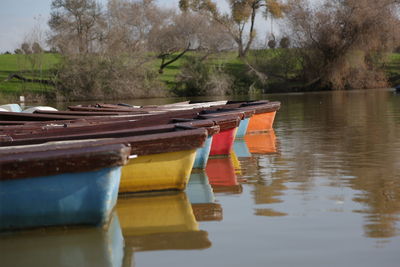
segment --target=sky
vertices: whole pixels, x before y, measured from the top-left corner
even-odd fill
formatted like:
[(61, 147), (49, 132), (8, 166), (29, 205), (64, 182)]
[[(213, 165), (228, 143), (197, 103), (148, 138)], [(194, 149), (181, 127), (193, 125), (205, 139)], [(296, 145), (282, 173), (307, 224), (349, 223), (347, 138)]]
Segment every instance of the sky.
[[(30, 31), (34, 28), (35, 23), (39, 23), (44, 31), (48, 29), (47, 24), (50, 14), (50, 9), (52, 0), (1, 0), (0, 17), (0, 53), (3, 53), (7, 51), (12, 52), (22, 43), (25, 37), (29, 35)], [(160, 6), (171, 7), (177, 6), (179, 0), (156, 0)], [(217, 2), (222, 9), (226, 9), (227, 5), (221, 5), (224, 1), (218, 0)], [(100, 0), (99, 2), (105, 4), (108, 0)]]

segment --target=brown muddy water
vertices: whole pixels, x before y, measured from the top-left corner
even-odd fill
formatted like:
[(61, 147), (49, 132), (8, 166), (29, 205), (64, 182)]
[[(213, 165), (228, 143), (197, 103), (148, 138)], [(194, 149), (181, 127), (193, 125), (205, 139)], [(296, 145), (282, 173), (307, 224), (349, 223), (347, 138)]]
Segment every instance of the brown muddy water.
[[(400, 95), (389, 90), (363, 91), (270, 95), (265, 98), (282, 101), (282, 107), (277, 115), (273, 132), (251, 135), (235, 142), (235, 153), (231, 157), (210, 159), (205, 172), (193, 173), (186, 192), (151, 196), (145, 195), (138, 197), (120, 199), (112, 221), (106, 229), (43, 229), (31, 232), (0, 235), (0, 266), (223, 266), (364, 266), (400, 266)], [(147, 100), (146, 104), (171, 102), (175, 99), (163, 100)]]

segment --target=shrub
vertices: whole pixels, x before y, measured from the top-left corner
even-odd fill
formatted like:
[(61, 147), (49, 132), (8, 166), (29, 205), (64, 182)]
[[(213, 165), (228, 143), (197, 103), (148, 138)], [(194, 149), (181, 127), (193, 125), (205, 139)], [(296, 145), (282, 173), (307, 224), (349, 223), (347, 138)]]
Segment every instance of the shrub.
[(137, 61), (127, 56), (110, 56), (90, 54), (80, 55), (64, 57), (61, 63), (58, 67), (57, 80), (57, 87), (58, 97), (70, 100), (120, 99), (125, 98), (153, 97), (166, 95), (162, 85), (157, 79), (157, 74), (149, 68), (143, 65), (139, 65)]
[(177, 77), (177, 85), (174, 91), (174, 93), (180, 96), (203, 96), (208, 95), (212, 96), (229, 94), (232, 86), (232, 80), (230, 76), (224, 72), (222, 67), (213, 65), (209, 62), (206, 62), (194, 56), (192, 57), (188, 57), (183, 65), (180, 73)]

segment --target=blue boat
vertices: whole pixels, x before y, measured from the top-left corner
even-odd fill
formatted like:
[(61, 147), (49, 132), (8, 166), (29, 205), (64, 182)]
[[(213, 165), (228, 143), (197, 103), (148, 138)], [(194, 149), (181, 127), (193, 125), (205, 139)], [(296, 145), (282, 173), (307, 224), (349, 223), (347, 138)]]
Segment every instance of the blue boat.
[(200, 121), (196, 122), (191, 122), (187, 125), (198, 127), (205, 127), (207, 130), (207, 134), (208, 134), (207, 138), (204, 143), (203, 147), (198, 148), (196, 151), (196, 155), (193, 167), (193, 169), (205, 169), (207, 164), (211, 149), (212, 146), (213, 136), (219, 133), (221, 129), (219, 125), (214, 125), (214, 121), (211, 125), (206, 124), (207, 120), (203, 121), (205, 122)]
[(193, 169), (205, 169), (209, 156), (211, 148), (212, 141), (213, 137), (212, 136), (208, 136), (205, 142), (203, 147), (197, 149), (196, 152), (195, 163), (194, 161)]
[(17, 147), (6, 147), (0, 148), (0, 231), (50, 226), (83, 225), (105, 225), (109, 220), (111, 212), (116, 203), (121, 174), (121, 166), (127, 162), (131, 148), (121, 144), (106, 144), (107, 141), (73, 141), (71, 142), (58, 142), (36, 145)]
[(242, 120), (241, 121), (236, 134), (236, 139), (244, 138), (244, 137), (246, 134), (248, 127), (249, 126), (250, 118), (245, 118)]

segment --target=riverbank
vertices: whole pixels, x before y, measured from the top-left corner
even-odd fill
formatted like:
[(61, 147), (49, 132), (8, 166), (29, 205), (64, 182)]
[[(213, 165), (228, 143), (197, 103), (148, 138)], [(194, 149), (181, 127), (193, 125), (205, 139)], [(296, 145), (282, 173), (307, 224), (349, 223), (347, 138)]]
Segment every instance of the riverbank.
[[(230, 80), (231, 85), (234, 89), (229, 92), (230, 94), (237, 95), (252, 93), (277, 93), (311, 91), (317, 91), (322, 89), (317, 86), (308, 86), (293, 78), (295, 74), (290, 71), (290, 66), (285, 66), (292, 64), (292, 69), (296, 67), (293, 62), (288, 62), (276, 61), (283, 55), (282, 50), (277, 50), (252, 51), (249, 56), (248, 60), (252, 65), (255, 64), (259, 66), (258, 59), (261, 57), (269, 63), (269, 74), (263, 85), (256, 81), (259, 77), (256, 78), (254, 73), (250, 75), (249, 66), (243, 60), (238, 58), (235, 52), (227, 52), (210, 56), (202, 63), (209, 72), (213, 72), (216, 70), (226, 73)], [(57, 97), (57, 89), (52, 85), (37, 81), (55, 80), (56, 74), (55, 67), (60, 61), (60, 57), (56, 54), (46, 53), (39, 55), (16, 55), (10, 54), (0, 55), (0, 98), (5, 102), (12, 102), (17, 100), (22, 94), (32, 102), (54, 101)], [(179, 59), (166, 67), (163, 73), (154, 79), (158, 79), (164, 87), (159, 89), (169, 96), (186, 96), (187, 92), (178, 90), (180, 79), (180, 74), (185, 67), (197, 56), (195, 52), (189, 52)], [(393, 87), (400, 84), (400, 53), (394, 53), (389, 56), (388, 63), (384, 66), (389, 83)], [(150, 62), (156, 71), (160, 63), (158, 59)], [(21, 76), (16, 78), (15, 74)]]

